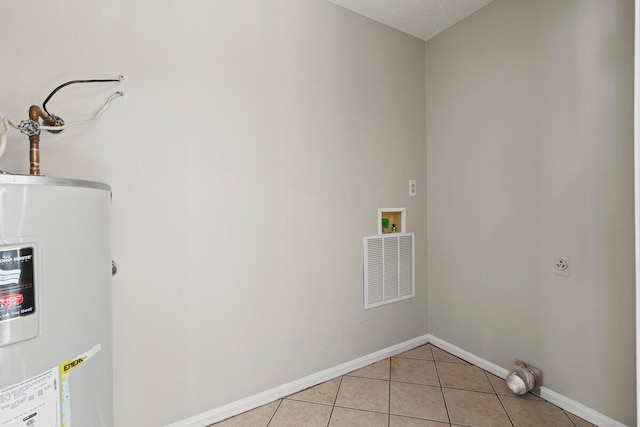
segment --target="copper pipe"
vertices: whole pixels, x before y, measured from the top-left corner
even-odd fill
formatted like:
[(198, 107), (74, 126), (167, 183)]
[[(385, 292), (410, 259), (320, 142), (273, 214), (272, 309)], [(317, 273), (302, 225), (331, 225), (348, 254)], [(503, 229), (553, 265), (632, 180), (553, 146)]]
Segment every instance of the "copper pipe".
[[(40, 134), (29, 135), (30, 149), (30, 175), (40, 175), (40, 151), (39, 146), (40, 138)], [(45, 112), (35, 105), (32, 105), (29, 109), (29, 119), (37, 123), (42, 119), (44, 125), (49, 126), (56, 126), (56, 120)]]

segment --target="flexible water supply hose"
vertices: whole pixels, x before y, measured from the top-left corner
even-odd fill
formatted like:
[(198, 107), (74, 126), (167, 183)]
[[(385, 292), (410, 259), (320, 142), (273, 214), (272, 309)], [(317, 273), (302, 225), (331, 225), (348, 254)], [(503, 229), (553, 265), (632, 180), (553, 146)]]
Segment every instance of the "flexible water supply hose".
[(3, 122), (4, 129), (2, 133), (0, 133), (0, 156), (1, 158), (6, 149), (7, 137), (8, 133), (10, 130), (10, 124), (9, 120), (5, 117), (2, 118), (2, 124)]

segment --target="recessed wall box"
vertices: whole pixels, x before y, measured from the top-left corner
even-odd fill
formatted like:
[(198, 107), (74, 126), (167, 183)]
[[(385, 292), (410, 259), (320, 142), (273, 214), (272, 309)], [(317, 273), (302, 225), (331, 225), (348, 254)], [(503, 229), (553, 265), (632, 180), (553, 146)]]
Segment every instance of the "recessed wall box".
[(380, 208), (378, 211), (378, 235), (390, 233), (404, 233), (407, 231), (406, 222), (406, 208)]

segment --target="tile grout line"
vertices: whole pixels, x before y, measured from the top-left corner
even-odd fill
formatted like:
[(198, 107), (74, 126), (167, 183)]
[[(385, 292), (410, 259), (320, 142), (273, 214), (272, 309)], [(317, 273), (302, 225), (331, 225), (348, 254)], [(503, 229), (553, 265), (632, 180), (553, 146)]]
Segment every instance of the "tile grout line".
[(484, 369), (483, 372), (484, 373), (487, 380), (491, 386), (494, 391), (494, 395), (495, 395), (504, 411), (508, 418), (511, 424), (511, 425), (515, 427), (515, 424), (510, 415), (499, 396), (493, 384), (489, 378), (489, 377)]
[(429, 344), (430, 348), (429, 346), (431, 352), (434, 359), (434, 363), (436, 371), (436, 372), (440, 386), (439, 386), (442, 396), (445, 407), (446, 412), (447, 414), (448, 422), (451, 426), (451, 422), (452, 423), (447, 404), (446, 399), (444, 395), (444, 391), (442, 385), (442, 381), (441, 381), (435, 357), (432, 346)]
[(573, 425), (575, 427), (577, 427), (576, 423), (573, 420), (564, 409), (561, 408), (562, 410), (565, 414), (569, 420)]
[[(474, 365), (469, 363), (450, 362), (446, 361), (436, 361), (435, 359), (432, 361), (439, 363), (448, 364), (448, 365), (467, 366), (471, 366), (478, 367)], [(477, 369), (483, 369), (481, 368), (477, 367), (479, 368)]]
[(341, 377), (340, 375), (340, 382), (337, 390), (336, 393), (329, 418), (327, 422), (327, 427), (328, 427), (331, 422), (331, 420), (335, 407), (342, 383), (344, 376), (343, 374)]
[[(393, 382), (403, 384), (407, 384), (424, 386), (445, 388), (454, 390), (467, 391), (477, 393), (487, 394), (491, 395), (498, 394), (494, 390), (492, 385), (492, 391), (487, 391), (469, 388), (460, 387), (452, 386), (446, 386), (446, 387), (441, 384), (439, 379), (439, 384), (425, 383), (411, 382), (406, 380), (400, 381), (402, 380), (393, 380)], [(437, 362), (429, 360), (423, 360), (429, 362), (434, 362), (434, 366), (436, 369), (439, 364), (444, 362)]]
[(435, 353), (433, 352), (433, 348), (435, 348), (445, 353), (446, 353), (459, 361), (459, 362), (442, 361), (438, 361), (438, 362), (443, 363), (447, 363), (463, 365), (466, 365), (477, 366), (472, 363), (465, 360), (459, 357), (454, 355), (447, 351), (441, 348), (431, 344), (428, 344), (431, 346), (433, 358), (435, 362), (436, 360)]
[(266, 426), (264, 427), (268, 427), (271, 423), (272, 422), (275, 415), (279, 409), (281, 405), (284, 400), (284, 398), (282, 399), (280, 399), (280, 401), (276, 409), (270, 418)]
[[(570, 422), (575, 426), (577, 426), (576, 425), (568, 414), (571, 412), (565, 410), (557, 405), (546, 400), (547, 399), (542, 399), (541, 401), (553, 406), (561, 410), (565, 415)], [(572, 413), (571, 414), (579, 418), (581, 418)]]
[(391, 411), (391, 373), (392, 359), (390, 356), (389, 361), (388, 378), (389, 382), (388, 395), (388, 402), (387, 421), (387, 427), (390, 427)]

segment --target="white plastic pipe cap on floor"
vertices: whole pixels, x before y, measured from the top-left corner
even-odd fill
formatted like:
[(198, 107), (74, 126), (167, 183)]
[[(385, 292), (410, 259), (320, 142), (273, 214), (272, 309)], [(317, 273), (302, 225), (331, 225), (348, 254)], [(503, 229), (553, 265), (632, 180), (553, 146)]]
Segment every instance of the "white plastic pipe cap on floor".
[(540, 371), (537, 369), (520, 362), (521, 363), (516, 362), (516, 366), (509, 373), (506, 378), (506, 382), (510, 390), (517, 395), (523, 395), (529, 392), (537, 386), (540, 376)]

